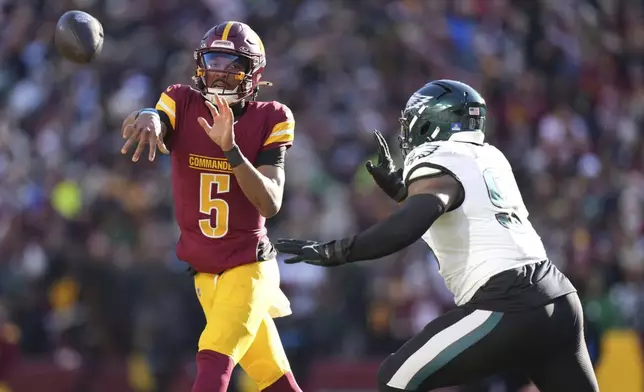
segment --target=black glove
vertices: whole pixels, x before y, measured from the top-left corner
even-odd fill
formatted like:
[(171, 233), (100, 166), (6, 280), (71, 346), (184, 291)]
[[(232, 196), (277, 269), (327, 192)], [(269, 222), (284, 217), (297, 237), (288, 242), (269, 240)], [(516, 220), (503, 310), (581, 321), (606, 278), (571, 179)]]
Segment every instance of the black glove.
[(382, 135), (378, 130), (374, 130), (374, 138), (377, 144), (378, 156), (378, 161), (375, 167), (371, 161), (366, 162), (366, 168), (378, 186), (391, 198), (399, 203), (407, 197), (407, 189), (404, 184), (402, 176), (403, 172), (403, 168), (396, 169), (390, 154), (388, 144)]
[(291, 239), (278, 239), (275, 247), (279, 252), (293, 254), (297, 256), (285, 260), (285, 263), (292, 264), (302, 262), (309, 264), (328, 267), (341, 265), (347, 263), (347, 257), (350, 251), (354, 238), (347, 238), (345, 239), (332, 241), (325, 243), (320, 243), (315, 241)]

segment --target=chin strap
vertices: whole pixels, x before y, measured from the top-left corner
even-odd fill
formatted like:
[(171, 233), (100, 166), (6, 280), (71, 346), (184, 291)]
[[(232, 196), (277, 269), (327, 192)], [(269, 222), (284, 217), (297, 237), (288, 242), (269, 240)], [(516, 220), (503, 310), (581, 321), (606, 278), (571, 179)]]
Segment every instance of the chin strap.
[[(201, 91), (201, 95), (207, 100), (212, 101), (210, 98), (211, 94), (207, 92), (207, 88), (203, 87), (203, 82), (200, 78), (192, 77), (196, 84), (196, 87)], [(260, 86), (272, 87), (274, 83), (267, 81), (260, 81), (255, 88), (252, 94), (248, 95), (252, 100), (256, 100), (258, 92)], [(247, 99), (245, 98), (241, 99), (234, 98), (236, 99), (228, 99), (233, 97), (231, 96), (233, 95), (228, 94), (224, 95), (220, 96), (229, 102), (231, 105), (235, 103)]]
[(273, 83), (268, 81), (260, 81), (254, 89), (252, 94), (249, 96), (251, 101), (256, 101), (259, 91), (259, 87), (261, 86), (272, 87), (273, 85)]

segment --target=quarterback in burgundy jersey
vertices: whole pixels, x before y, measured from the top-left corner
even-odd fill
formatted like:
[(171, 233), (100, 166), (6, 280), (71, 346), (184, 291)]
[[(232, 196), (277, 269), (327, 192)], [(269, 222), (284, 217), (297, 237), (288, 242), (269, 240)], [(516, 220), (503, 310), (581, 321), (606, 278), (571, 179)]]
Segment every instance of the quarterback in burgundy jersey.
[[(156, 109), (165, 112), (177, 131), (171, 134), (168, 140), (172, 163), (172, 184), (176, 218), (181, 230), (177, 251), (178, 258), (189, 262), (196, 271), (217, 274), (233, 267), (257, 261), (263, 261), (274, 257), (274, 253), (266, 235), (265, 218), (245, 194), (236, 180), (231, 166), (221, 148), (217, 148), (196, 120), (200, 117), (209, 119), (210, 113), (200, 92), (188, 86), (173, 85), (162, 94)], [(292, 145), (294, 119), (288, 107), (277, 102), (264, 102), (250, 101), (245, 104), (245, 113), (235, 119), (234, 131), (236, 143), (242, 155), (251, 163), (279, 164), (276, 154)]]
[(137, 162), (145, 147), (149, 145), (149, 159), (153, 161), (157, 149), (171, 157), (173, 195), (176, 219), (181, 233), (177, 248), (178, 258), (190, 264), (195, 272), (195, 289), (206, 318), (206, 326), (199, 340), (197, 359), (198, 373), (192, 392), (226, 392), (233, 366), (240, 364), (259, 389), (274, 392), (299, 391), (272, 318), (290, 314), (289, 302), (279, 288), (279, 274), (274, 248), (267, 237), (265, 219), (276, 214), (281, 206), (285, 178), (284, 171), (285, 153), (294, 140), (294, 118), (289, 108), (278, 102), (261, 102), (256, 99), (266, 61), (264, 46), (258, 35), (247, 24), (231, 21), (216, 25), (206, 33), (194, 55), (196, 61), (195, 86), (172, 85), (161, 94), (155, 108), (145, 108), (130, 115), (123, 124), (123, 136), (127, 140), (122, 150), (124, 154), (138, 142), (132, 161)]

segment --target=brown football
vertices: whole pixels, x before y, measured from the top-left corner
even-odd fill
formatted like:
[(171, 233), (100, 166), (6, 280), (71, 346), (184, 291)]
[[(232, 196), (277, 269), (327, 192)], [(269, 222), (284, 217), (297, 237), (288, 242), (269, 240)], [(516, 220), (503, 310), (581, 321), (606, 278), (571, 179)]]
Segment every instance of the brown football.
[(59, 53), (69, 60), (77, 63), (84, 64), (93, 61), (100, 52), (103, 46), (104, 38), (103, 28), (100, 22), (90, 14), (82, 11), (73, 10), (69, 11), (62, 15), (57, 24), (54, 39), (55, 44)]

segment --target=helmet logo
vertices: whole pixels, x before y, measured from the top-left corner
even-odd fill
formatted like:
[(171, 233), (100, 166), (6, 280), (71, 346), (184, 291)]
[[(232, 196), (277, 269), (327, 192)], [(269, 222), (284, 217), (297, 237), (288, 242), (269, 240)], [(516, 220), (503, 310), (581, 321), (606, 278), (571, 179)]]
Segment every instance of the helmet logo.
[(407, 103), (405, 110), (405, 111), (413, 109), (416, 109), (427, 104), (433, 97), (434, 96), (428, 96), (417, 93), (414, 93), (410, 98)]
[(462, 128), (460, 123), (451, 123), (451, 131), (461, 131)]
[(224, 40), (214, 40), (210, 46), (212, 48), (218, 48), (231, 49), (235, 49), (234, 43), (230, 41)]

